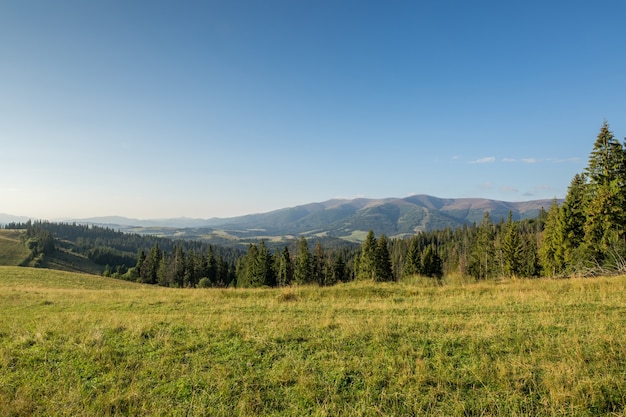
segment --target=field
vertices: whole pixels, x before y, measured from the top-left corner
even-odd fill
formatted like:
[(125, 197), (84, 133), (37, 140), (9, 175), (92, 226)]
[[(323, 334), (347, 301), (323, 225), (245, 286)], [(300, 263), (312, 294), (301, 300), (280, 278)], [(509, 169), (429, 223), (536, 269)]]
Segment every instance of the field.
[(625, 414), (626, 396), (626, 277), (556, 280), (517, 280), (436, 286), (423, 283), (386, 284), (354, 283), (327, 288), (303, 287), (280, 289), (169, 289), (145, 286), (100, 277), (39, 269), (0, 266), (0, 416), (48, 415), (79, 416), (127, 415), (218, 416), (287, 415), (291, 416), (470, 415), (533, 416), (544, 415), (619, 416)]

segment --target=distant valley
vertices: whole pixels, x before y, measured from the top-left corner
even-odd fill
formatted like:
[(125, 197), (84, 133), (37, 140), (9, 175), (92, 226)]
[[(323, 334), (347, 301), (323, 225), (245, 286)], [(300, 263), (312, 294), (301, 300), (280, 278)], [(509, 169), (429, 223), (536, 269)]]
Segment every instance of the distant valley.
[[(367, 199), (334, 199), (323, 202), (313, 203), (262, 213), (229, 218), (194, 219), (184, 218), (141, 220), (122, 217), (103, 217), (80, 219), (66, 219), (62, 221), (107, 226), (127, 232), (165, 236), (173, 238), (206, 240), (219, 244), (245, 243), (263, 238), (270, 242), (287, 240), (303, 236), (308, 238), (335, 239), (357, 242), (361, 241), (369, 230), (374, 230), (377, 235), (383, 233), (389, 237), (403, 237), (422, 231), (461, 227), (465, 224), (479, 223), (487, 210), (494, 223), (506, 218), (511, 210), (514, 220), (537, 217), (542, 208), (548, 210), (553, 200), (537, 200), (522, 202), (508, 202), (477, 198), (441, 198), (425, 195), (415, 195), (403, 198)], [(0, 223), (8, 223), (13, 216), (0, 215)], [(28, 218), (20, 217), (19, 222)]]

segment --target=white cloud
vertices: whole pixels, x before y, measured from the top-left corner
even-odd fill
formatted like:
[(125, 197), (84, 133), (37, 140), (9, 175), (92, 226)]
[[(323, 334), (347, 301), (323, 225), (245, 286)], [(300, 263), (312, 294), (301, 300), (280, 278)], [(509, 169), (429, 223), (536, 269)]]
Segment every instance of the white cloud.
[(521, 161), (525, 163), (532, 164), (537, 163), (538, 161), (537, 159), (533, 158), (522, 158)]
[(476, 164), (491, 163), (495, 162), (495, 157), (485, 157), (472, 161), (468, 162), (471, 164)]

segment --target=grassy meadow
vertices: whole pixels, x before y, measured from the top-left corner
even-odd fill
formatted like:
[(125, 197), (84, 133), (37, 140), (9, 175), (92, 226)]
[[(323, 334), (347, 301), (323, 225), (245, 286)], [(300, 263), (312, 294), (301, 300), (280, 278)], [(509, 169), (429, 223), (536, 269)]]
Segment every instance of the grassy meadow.
[(279, 289), (168, 289), (67, 272), (0, 266), (0, 415), (99, 416), (114, 415), (313, 416), (498, 415), (505, 416), (624, 415), (626, 402), (626, 277), (555, 280), (510, 280), (475, 283), (447, 283), (441, 286), (418, 283), (377, 284), (366, 282), (343, 284), (328, 288), (302, 287)]

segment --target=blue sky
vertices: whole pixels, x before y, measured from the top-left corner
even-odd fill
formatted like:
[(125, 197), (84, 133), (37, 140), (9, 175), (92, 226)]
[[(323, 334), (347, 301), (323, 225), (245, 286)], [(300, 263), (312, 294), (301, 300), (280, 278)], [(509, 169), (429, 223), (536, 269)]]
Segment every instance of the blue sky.
[(335, 198), (376, 198), (428, 194), (440, 197), (480, 197), (511, 201), (563, 197), (573, 175), (583, 170), (601, 124), (606, 118), (618, 140), (626, 137), (626, 1), (588, 1), (263, 1), (3, 0), (0, 11), (0, 212), (48, 219), (110, 215), (144, 218), (180, 217), (231, 217)]

